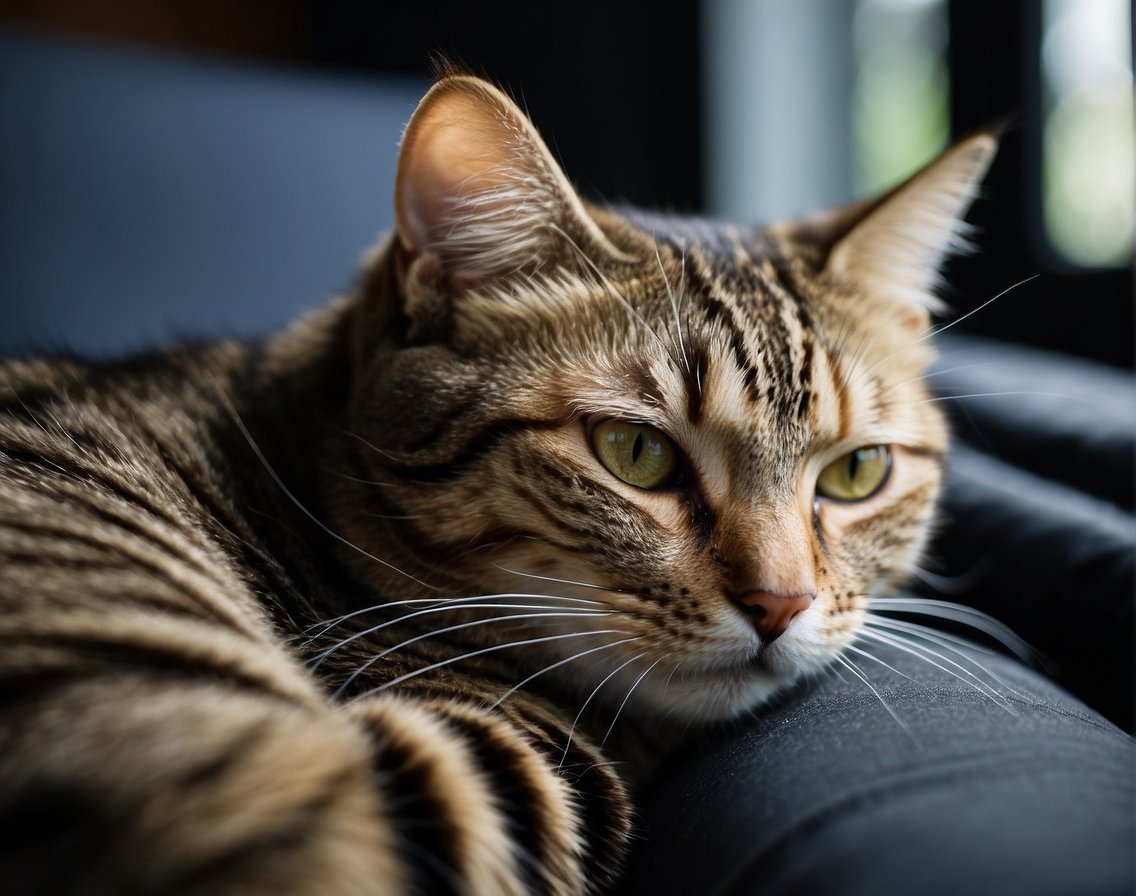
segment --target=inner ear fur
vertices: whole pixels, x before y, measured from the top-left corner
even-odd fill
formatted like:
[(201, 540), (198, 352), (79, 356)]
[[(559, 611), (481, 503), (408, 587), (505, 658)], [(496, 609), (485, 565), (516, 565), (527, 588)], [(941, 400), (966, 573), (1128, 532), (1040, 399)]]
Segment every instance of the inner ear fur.
[(468, 290), (503, 283), (571, 262), (573, 255), (582, 255), (595, 265), (629, 258), (610, 241), (591, 216), (528, 118), (505, 94), (487, 82), (465, 74), (446, 75), (425, 95), (408, 125), (402, 141), (395, 187), (395, 212), (398, 242), (407, 273), (427, 292), (443, 291), (454, 297)]

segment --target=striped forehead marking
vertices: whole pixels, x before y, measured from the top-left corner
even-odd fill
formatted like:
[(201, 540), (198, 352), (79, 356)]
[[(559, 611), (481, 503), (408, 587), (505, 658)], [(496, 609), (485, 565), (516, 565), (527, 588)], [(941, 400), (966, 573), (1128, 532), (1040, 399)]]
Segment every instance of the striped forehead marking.
[[(804, 422), (813, 403), (812, 376), (815, 339), (812, 314), (806, 302), (793, 287), (786, 273), (770, 261), (758, 262), (746, 256), (711, 261), (698, 251), (689, 251), (686, 257), (688, 302), (703, 315), (702, 331), (722, 333), (729, 358), (742, 376), (744, 395), (753, 404), (765, 404), (778, 420)], [(701, 399), (690, 399), (695, 378), (687, 376), (688, 406), (701, 409)], [(699, 372), (705, 376), (708, 353), (705, 347), (698, 346), (704, 363)]]

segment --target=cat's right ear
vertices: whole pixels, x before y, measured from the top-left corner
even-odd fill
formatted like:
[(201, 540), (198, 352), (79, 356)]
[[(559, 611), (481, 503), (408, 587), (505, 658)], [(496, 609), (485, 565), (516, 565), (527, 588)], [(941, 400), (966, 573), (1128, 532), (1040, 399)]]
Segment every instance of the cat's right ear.
[(395, 189), (396, 226), (403, 273), (404, 301), (413, 302), (416, 294), (441, 292), (452, 298), (473, 289), (506, 285), (512, 278), (531, 277), (583, 254), (594, 264), (622, 255), (597, 226), (528, 118), (504, 93), (483, 80), (468, 75), (449, 75), (440, 80), (421, 101), (405, 131), (401, 147)]

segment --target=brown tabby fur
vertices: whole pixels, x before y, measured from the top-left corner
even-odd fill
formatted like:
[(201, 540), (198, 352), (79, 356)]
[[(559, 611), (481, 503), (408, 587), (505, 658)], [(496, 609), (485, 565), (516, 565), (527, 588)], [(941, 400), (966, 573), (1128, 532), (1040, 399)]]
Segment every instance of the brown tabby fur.
[[(490, 85), (449, 74), (425, 98), (405, 134), (396, 190), (397, 233), (375, 251), (356, 290), (260, 346), (230, 342), (180, 347), (109, 365), (68, 359), (12, 361), (0, 366), (0, 825), (4, 890), (15, 893), (580, 893), (604, 891), (615, 877), (632, 828), (626, 786), (645, 766), (610, 764), (634, 754), (599, 745), (619, 715), (614, 737), (734, 716), (825, 664), (855, 636), (869, 594), (902, 579), (922, 546), (939, 484), (946, 429), (923, 387), (931, 281), (994, 146), (985, 135), (962, 144), (887, 198), (801, 223), (758, 230), (600, 209), (579, 200), (520, 111)], [(677, 487), (645, 492), (614, 477), (595, 459), (587, 428), (601, 417), (648, 423), (669, 435), (684, 456), (688, 475)], [(879, 495), (846, 505), (815, 496), (818, 471), (848, 450), (888, 444), (894, 467)], [(778, 640), (764, 644), (738, 597), (752, 591), (816, 595)]]

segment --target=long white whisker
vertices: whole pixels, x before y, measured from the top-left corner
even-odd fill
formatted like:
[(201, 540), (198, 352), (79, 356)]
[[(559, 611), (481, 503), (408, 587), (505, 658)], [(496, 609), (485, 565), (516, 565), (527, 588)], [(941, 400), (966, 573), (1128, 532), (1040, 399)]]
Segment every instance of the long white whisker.
[(919, 742), (909, 727), (888, 704), (866, 675), (848, 658), (840, 654), (836, 656), (837, 661), (855, 675), (872, 693), (888, 713), (895, 721), (912, 739), (918, 746)]
[[(504, 621), (534, 619), (562, 618), (566, 617), (579, 618), (582, 614), (576, 612), (559, 611), (549, 613), (515, 614), (479, 619), (427, 631), (405, 640), (398, 644), (387, 648), (374, 655), (352, 673), (335, 692), (334, 698), (338, 698), (359, 676), (381, 659), (414, 643), (430, 638), (456, 631)], [(613, 615), (610, 613), (600, 613), (595, 615)], [(494, 604), (489, 607), (497, 608)]]
[(931, 330), (917, 341), (924, 341), (941, 333), (964, 321), (973, 315), (981, 311), (1013, 290), (1027, 283), (1040, 277), (1040, 274), (1034, 274), (1019, 281), (1004, 289), (969, 312), (942, 326)]
[[(450, 607), (457, 608), (475, 602), (503, 599), (518, 600), (523, 599), (555, 601), (570, 603), (590, 604), (599, 607), (608, 606), (602, 602), (567, 596), (517, 592), (485, 595), (476, 595), (457, 598), (417, 598), (372, 605), (332, 619), (316, 622), (306, 628), (306, 632), (320, 625), (325, 627), (311, 636), (313, 640), (324, 634), (332, 628), (359, 616), (398, 607), (426, 605), (428, 607)], [(409, 614), (400, 617), (400, 619), (410, 618)]]
[(856, 653), (879, 664), (895, 674), (917, 684), (923, 684), (916, 679), (897, 669), (883, 660), (868, 651), (862, 649), (857, 647), (854, 645), (847, 645), (845, 649)]
[(554, 669), (593, 653), (619, 645), (641, 640), (640, 636), (634, 636), (593, 647), (553, 663), (530, 675), (511, 688), (489, 707), (493, 710), (515, 692), (536, 678)]
[[(864, 628), (859, 633), (862, 637), (889, 645), (923, 661), (948, 674), (977, 691), (1010, 713), (1015, 714), (1007, 700), (991, 686), (960, 664), (925, 646), (898, 636), (875, 630)], [(953, 667), (959, 671), (952, 671), (948, 666)]]
[[(1018, 287), (1040, 276), (1035, 274), (1020, 281), (1006, 288), (971, 311), (938, 328), (931, 328), (916, 340), (915, 344), (921, 343), (947, 330), (977, 313)], [(862, 377), (870, 376), (873, 372), (901, 351), (907, 350), (907, 346), (900, 348), (873, 362), (866, 370), (860, 371), (860, 363), (867, 355), (867, 346), (863, 341), (853, 357), (848, 369), (858, 371)]]
[(910, 402), (914, 404), (933, 403), (967, 399), (1024, 396), (1039, 396), (1059, 398), (1071, 401), (1083, 401), (1081, 397), (1058, 393), (1030, 390), (1016, 390), (1012, 391), (1005, 391), (959, 394), (937, 396)]
[(397, 677), (365, 692), (352, 699), (357, 700), (384, 691), (416, 676), (471, 658), (504, 649), (577, 637), (612, 634), (629, 634), (625, 631), (614, 629), (572, 632), (497, 644), (440, 661)]
[(910, 638), (922, 638), (969, 661), (1002, 687), (1020, 697), (1028, 699), (1026, 695), (1016, 689), (1001, 677), (973, 659), (967, 654), (966, 649), (997, 657), (996, 652), (980, 645), (975, 644), (963, 638), (913, 623), (892, 619), (884, 619), (877, 617), (869, 617), (865, 624), (871, 628), (896, 633), (897, 636), (912, 636), (903, 638), (909, 644), (916, 645)]
[(505, 572), (516, 575), (537, 580), (546, 581), (558, 584), (577, 586), (597, 590), (606, 591), (612, 593), (624, 593), (616, 589), (607, 588), (603, 586), (589, 583), (542, 575), (530, 573), (494, 564), (499, 569)]
[(622, 663), (606, 675), (596, 686), (582, 705), (570, 728), (563, 753), (558, 767), (558, 771), (562, 770), (563, 764), (567, 757), (573, 736), (579, 721), (587, 707), (602, 687), (615, 675), (628, 665), (646, 655), (647, 651), (643, 651)]
[(868, 605), (871, 611), (908, 613), (960, 623), (986, 635), (1009, 650), (1020, 659), (1030, 664), (1037, 663), (1041, 654), (1007, 626), (995, 618), (974, 608), (951, 602), (925, 598), (888, 597), (870, 599)]
[(613, 729), (623, 709), (627, 703), (633, 692), (644, 678), (669, 654), (658, 658), (633, 682), (619, 706), (604, 736), (600, 742), (601, 747), (605, 744)]
[[(459, 605), (448, 605), (431, 607), (405, 614), (352, 634), (333, 645), (309, 661), (311, 668), (317, 668), (328, 656), (355, 641), (397, 624), (416, 617), (454, 610), (473, 609), (523, 609), (546, 610), (557, 609), (544, 604), (466, 603)], [(611, 610), (607, 611), (570, 607), (561, 609), (556, 615), (579, 617), (612, 615), (615, 611)], [(507, 616), (494, 618), (524, 618), (514, 613)]]
[(912, 567), (912, 574), (925, 584), (943, 594), (949, 595), (966, 593), (986, 572), (989, 564), (980, 562), (964, 573), (951, 576), (940, 575), (917, 566)]

